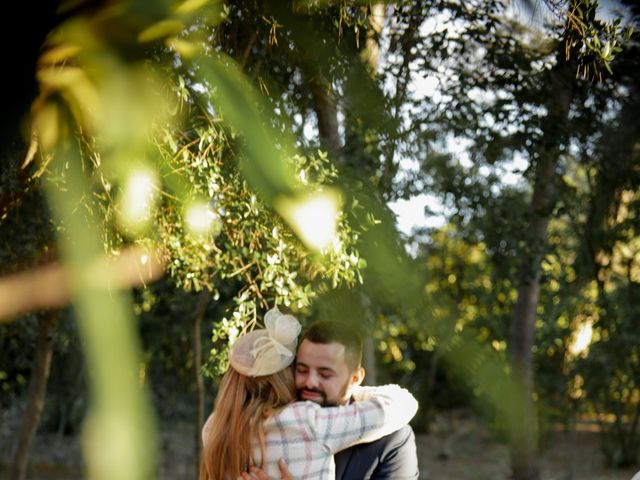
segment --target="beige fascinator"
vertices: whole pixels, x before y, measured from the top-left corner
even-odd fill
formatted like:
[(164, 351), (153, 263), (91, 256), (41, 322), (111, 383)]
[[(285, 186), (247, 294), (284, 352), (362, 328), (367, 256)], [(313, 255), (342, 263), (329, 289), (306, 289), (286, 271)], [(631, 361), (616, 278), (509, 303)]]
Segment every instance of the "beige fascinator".
[(265, 314), (264, 321), (266, 329), (256, 329), (238, 338), (229, 350), (229, 361), (234, 370), (244, 375), (253, 377), (273, 374), (285, 368), (291, 364), (295, 357), (298, 336), (301, 330), (301, 325), (294, 316), (281, 313), (275, 306)]

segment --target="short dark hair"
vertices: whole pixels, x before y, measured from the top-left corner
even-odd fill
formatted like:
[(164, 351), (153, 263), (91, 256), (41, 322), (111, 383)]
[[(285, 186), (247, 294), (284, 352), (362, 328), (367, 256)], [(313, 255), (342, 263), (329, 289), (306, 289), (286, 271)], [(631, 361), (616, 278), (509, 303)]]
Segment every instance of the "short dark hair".
[(359, 331), (351, 325), (347, 323), (339, 323), (334, 321), (318, 320), (311, 324), (304, 334), (300, 342), (307, 340), (313, 343), (326, 344), (335, 342), (345, 346), (345, 360), (351, 373), (361, 366), (363, 351), (363, 338)]

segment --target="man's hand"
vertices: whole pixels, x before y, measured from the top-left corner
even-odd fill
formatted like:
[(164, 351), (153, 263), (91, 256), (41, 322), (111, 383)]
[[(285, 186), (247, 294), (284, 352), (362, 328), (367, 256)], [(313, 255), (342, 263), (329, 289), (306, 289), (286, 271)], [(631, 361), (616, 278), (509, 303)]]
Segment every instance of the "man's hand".
[[(242, 480), (269, 480), (268, 476), (264, 471), (254, 466), (251, 466), (249, 472), (244, 472), (240, 475)], [(278, 463), (279, 468), (281, 476), (281, 480), (294, 480), (292, 476), (287, 467), (284, 459), (280, 459)]]

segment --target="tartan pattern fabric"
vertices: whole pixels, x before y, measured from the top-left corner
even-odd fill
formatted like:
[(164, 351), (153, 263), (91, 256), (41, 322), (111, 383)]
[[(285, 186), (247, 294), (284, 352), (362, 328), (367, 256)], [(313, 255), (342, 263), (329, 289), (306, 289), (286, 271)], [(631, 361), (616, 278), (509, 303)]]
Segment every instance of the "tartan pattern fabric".
[[(395, 385), (388, 385), (380, 387), (358, 387), (354, 394), (355, 401), (348, 405), (333, 407), (322, 407), (310, 401), (292, 403), (265, 422), (265, 460), (262, 467), (270, 478), (280, 478), (277, 462), (280, 458), (284, 458), (290, 471), (295, 479), (323, 480), (334, 480), (335, 474), (334, 453), (358, 443), (370, 442), (389, 434), (408, 423), (417, 411), (417, 403), (409, 392)], [(260, 465), (260, 450), (256, 443), (254, 450), (254, 464)], [(210, 416), (203, 430), (203, 436), (206, 443), (207, 424), (214, 418)]]

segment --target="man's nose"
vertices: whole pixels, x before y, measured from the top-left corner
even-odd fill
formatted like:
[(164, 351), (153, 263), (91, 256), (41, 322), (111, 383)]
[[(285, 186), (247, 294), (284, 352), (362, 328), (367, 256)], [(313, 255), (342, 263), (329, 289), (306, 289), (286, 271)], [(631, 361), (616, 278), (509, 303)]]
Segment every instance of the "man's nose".
[(318, 387), (318, 377), (317, 373), (313, 372), (310, 371), (306, 377), (305, 382), (305, 386), (310, 388), (314, 388)]

